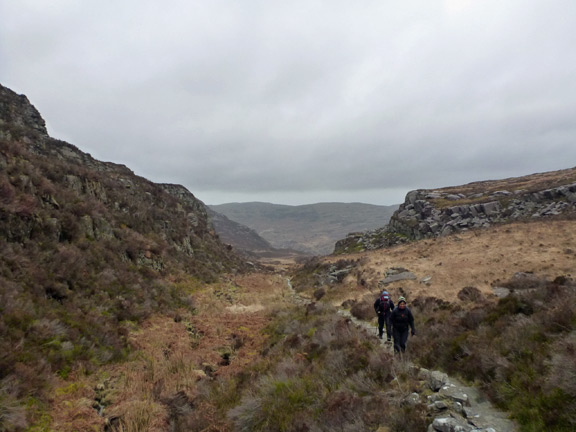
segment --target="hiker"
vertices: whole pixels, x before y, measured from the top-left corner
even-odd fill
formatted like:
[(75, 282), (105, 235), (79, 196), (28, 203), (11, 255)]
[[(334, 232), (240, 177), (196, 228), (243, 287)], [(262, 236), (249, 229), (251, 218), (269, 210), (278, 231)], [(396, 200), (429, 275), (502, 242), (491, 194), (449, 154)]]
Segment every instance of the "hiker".
[(411, 311), (406, 305), (406, 300), (404, 297), (400, 297), (396, 308), (392, 312), (390, 318), (393, 330), (394, 346), (394, 352), (405, 352), (409, 329), (411, 331), (411, 335), (415, 336), (416, 333), (414, 323), (414, 319)]
[(375, 313), (376, 311), (378, 318), (378, 326), (379, 338), (382, 339), (383, 337), (383, 330), (385, 324), (386, 326), (387, 342), (391, 341), (391, 324), (390, 319), (391, 313), (394, 308), (394, 304), (391, 299), (389, 294), (385, 289), (378, 297), (374, 304)]

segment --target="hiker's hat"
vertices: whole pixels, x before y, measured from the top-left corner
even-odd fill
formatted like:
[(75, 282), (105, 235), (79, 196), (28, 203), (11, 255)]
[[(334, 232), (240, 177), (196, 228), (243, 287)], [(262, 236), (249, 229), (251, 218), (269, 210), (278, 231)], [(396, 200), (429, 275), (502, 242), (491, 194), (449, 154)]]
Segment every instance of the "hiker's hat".
[(399, 296), (398, 303), (399, 304), (403, 302), (406, 304), (406, 300), (402, 295), (400, 298)]

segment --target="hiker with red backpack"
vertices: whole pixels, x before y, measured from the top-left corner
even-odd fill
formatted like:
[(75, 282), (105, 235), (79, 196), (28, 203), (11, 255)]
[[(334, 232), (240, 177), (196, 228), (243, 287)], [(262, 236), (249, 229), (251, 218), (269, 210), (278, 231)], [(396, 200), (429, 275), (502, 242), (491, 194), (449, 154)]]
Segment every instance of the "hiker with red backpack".
[(382, 339), (383, 337), (383, 333), (384, 325), (386, 325), (387, 342), (391, 341), (391, 320), (390, 322), (391, 313), (394, 308), (394, 304), (391, 299), (389, 294), (385, 289), (378, 297), (374, 304), (375, 313), (376, 311), (378, 318), (378, 328), (379, 338)]
[(396, 308), (392, 311), (390, 319), (392, 324), (394, 341), (394, 351), (398, 353), (401, 352), (405, 352), (409, 334), (409, 330), (411, 330), (411, 335), (415, 336), (416, 332), (414, 322), (414, 318), (411, 311), (406, 305), (406, 301), (404, 297), (400, 297)]

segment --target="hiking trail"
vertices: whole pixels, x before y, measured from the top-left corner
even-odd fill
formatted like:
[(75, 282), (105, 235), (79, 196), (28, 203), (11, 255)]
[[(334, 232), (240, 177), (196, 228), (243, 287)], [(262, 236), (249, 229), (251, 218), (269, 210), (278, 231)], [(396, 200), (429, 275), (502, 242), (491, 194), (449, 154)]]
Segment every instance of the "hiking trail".
[[(426, 401), (428, 409), (434, 419), (427, 432), (515, 432), (519, 430), (515, 422), (508, 418), (507, 414), (493, 406), (481, 393), (477, 388), (465, 384), (458, 379), (439, 371), (431, 371), (414, 365), (409, 359), (409, 355), (399, 354), (395, 356), (395, 362), (406, 362), (408, 366), (416, 371), (419, 378), (427, 382), (430, 388), (434, 393)], [(378, 337), (378, 328), (373, 323), (358, 319), (351, 314), (349, 310), (337, 308), (337, 313), (344, 317), (376, 338)], [(286, 278), (286, 283), (295, 303), (304, 305), (312, 303), (311, 299), (299, 295), (293, 288), (289, 278)], [(379, 340), (383, 348), (394, 354), (393, 344), (385, 339)], [(408, 399), (413, 403), (419, 403), (421, 396), (414, 392)]]

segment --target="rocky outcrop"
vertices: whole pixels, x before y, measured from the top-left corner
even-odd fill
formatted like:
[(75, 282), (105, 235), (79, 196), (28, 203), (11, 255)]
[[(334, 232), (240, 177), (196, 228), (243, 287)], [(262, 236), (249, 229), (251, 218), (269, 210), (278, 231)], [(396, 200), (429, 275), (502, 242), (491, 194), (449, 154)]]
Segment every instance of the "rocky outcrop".
[(334, 254), (377, 249), (388, 247), (409, 241), (445, 236), (462, 231), (487, 227), (498, 224), (537, 219), (568, 214), (576, 212), (576, 168), (498, 181), (479, 182), (459, 187), (431, 190), (417, 190), (409, 192), (406, 196), (405, 201), (391, 217), (388, 225), (376, 230), (360, 233), (353, 233), (336, 243)]
[[(471, 196), (423, 190), (413, 191), (407, 194), (405, 202), (392, 217), (389, 224), (390, 230), (414, 240), (447, 235), (464, 230), (488, 227), (494, 224), (559, 215), (576, 210), (576, 182), (569, 184), (539, 191), (526, 192), (521, 190), (513, 191), (502, 190), (487, 194), (475, 194)], [(442, 202), (441, 207), (436, 203)]]
[(409, 242), (409, 238), (405, 235), (400, 233), (394, 232), (388, 226), (374, 230), (363, 232), (357, 232), (348, 234), (347, 237), (336, 242), (333, 254), (337, 255), (341, 254), (381, 249)]
[(19, 95), (7, 88), (0, 85), (0, 128), (1, 132), (0, 137), (13, 137), (23, 132), (27, 133), (34, 132), (44, 136), (48, 136), (44, 119), (43, 119), (38, 111), (29, 101), (25, 95)]

